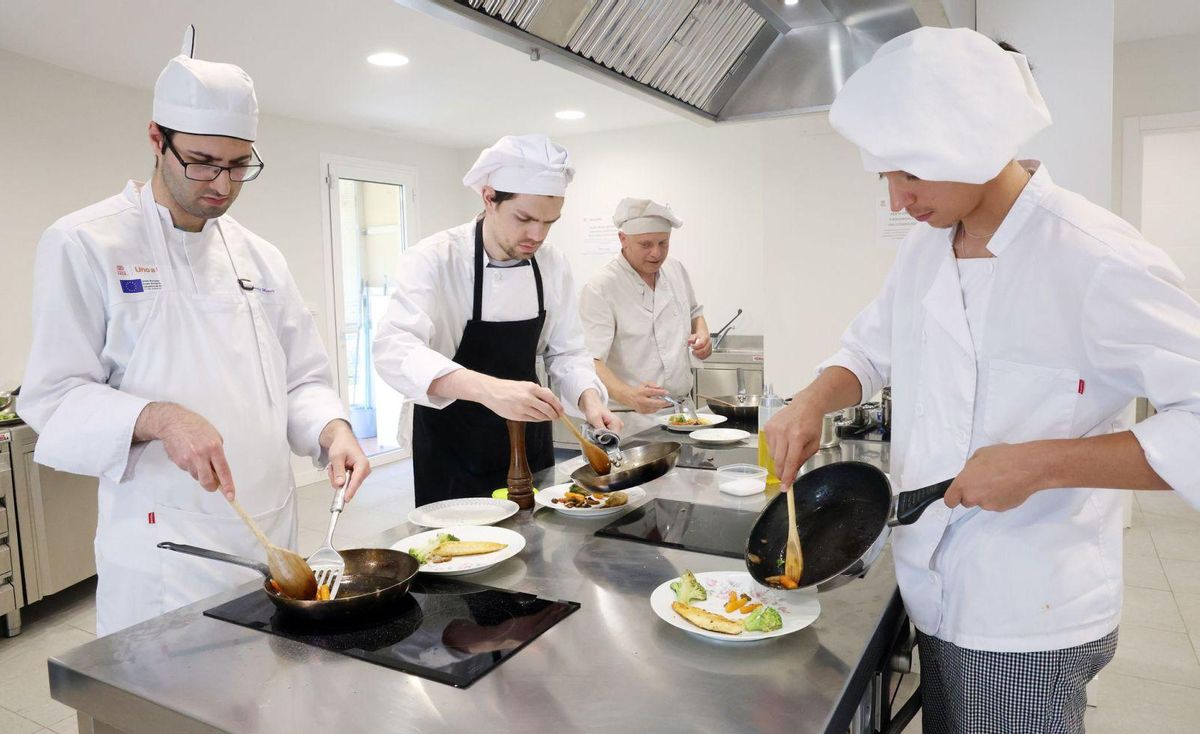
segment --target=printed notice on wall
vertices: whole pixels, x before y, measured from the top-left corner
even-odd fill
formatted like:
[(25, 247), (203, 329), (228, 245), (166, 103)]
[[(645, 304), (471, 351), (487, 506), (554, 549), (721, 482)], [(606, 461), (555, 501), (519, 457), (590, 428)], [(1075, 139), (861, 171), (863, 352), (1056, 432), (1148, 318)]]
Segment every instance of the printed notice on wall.
[(611, 217), (582, 217), (581, 226), (581, 236), (583, 253), (596, 254), (615, 253), (620, 251), (620, 244), (617, 227), (613, 223)]
[(878, 245), (888, 247), (898, 247), (910, 230), (918, 222), (903, 210), (896, 212), (890, 211), (890, 200), (887, 193), (883, 193), (876, 199), (876, 241)]

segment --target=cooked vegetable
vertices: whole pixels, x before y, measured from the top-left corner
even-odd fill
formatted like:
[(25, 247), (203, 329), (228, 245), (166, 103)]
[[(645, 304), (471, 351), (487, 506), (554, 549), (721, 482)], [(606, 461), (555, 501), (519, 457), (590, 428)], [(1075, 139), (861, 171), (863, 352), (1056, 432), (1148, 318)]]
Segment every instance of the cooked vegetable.
[(432, 561), (431, 557), (440, 545), (449, 542), (456, 542), (460, 539), (448, 533), (440, 533), (433, 539), (427, 541), (424, 545), (409, 549), (408, 553), (422, 565)]
[(707, 425), (708, 421), (702, 418), (693, 419), (684, 414), (675, 414), (668, 417), (668, 424), (679, 426), (684, 426)]
[(738, 612), (742, 614), (748, 614), (761, 607), (762, 607), (762, 603), (750, 603), (752, 604), (747, 604), (739, 608)]
[(777, 610), (768, 606), (757, 609), (742, 621), (742, 626), (747, 631), (769, 632), (780, 629), (783, 625), (781, 616)]
[(797, 582), (785, 575), (778, 575), (776, 576), (772, 576), (765, 579), (769, 585), (789, 590), (793, 590), (798, 588)]
[(725, 612), (730, 613), (737, 611), (752, 600), (750, 597), (744, 593), (739, 596), (736, 591), (729, 591), (729, 599), (725, 606)]
[(737, 635), (743, 633), (743, 626), (735, 621), (690, 605), (676, 601), (671, 604), (674, 611), (695, 626), (708, 631), (732, 635)]
[(507, 544), (483, 541), (448, 541), (439, 545), (434, 551), (434, 555), (450, 558), (489, 553), (497, 551), (507, 547)]
[(703, 601), (707, 599), (707, 592), (702, 585), (698, 582), (693, 573), (689, 570), (685, 570), (679, 580), (671, 583), (670, 588), (676, 593), (676, 601), (683, 604), (689, 604), (693, 601)]
[(321, 601), (325, 601), (331, 599), (331, 592), (330, 588), (327, 584), (318, 585), (316, 600)]

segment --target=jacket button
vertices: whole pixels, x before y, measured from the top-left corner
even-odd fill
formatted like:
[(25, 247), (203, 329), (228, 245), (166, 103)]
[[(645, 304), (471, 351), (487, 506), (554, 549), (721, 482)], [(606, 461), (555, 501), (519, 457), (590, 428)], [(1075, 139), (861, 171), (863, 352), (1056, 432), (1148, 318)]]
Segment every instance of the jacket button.
[(923, 416), (925, 411), (924, 410), (923, 404), (918, 403), (915, 407), (914, 411), (917, 416)]
[(958, 443), (962, 444), (966, 444), (968, 439), (968, 435), (963, 431), (959, 431), (957, 434)]

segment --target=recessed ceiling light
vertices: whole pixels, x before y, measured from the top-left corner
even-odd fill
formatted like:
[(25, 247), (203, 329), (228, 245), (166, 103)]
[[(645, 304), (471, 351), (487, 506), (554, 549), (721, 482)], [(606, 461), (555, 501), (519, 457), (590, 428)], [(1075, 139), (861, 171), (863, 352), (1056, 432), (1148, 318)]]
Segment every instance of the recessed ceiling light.
[(396, 67), (403, 66), (409, 63), (409, 58), (403, 55), (392, 52), (379, 52), (371, 55), (367, 57), (368, 62), (374, 65), (388, 67)]
[(800, 0), (784, 0), (784, 5), (789, 6), (793, 6), (798, 4)]
[(577, 110), (562, 110), (555, 113), (556, 118), (563, 120), (577, 120), (585, 118), (586, 116), (584, 112)]

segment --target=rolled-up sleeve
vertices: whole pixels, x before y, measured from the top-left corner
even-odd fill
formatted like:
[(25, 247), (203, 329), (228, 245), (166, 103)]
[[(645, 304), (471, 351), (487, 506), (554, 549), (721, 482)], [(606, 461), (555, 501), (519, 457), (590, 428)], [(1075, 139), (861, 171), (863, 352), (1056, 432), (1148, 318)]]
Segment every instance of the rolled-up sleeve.
[(1146, 396), (1158, 412), (1132, 429), (1154, 471), (1193, 506), (1200, 508), (1200, 473), (1196, 472), (1195, 455), (1200, 443), (1200, 305), (1183, 290), (1178, 272), (1169, 262), (1143, 264), (1112, 258), (1099, 266), (1086, 294), (1083, 329), (1090, 359), (1100, 379), (1132, 396)]
[(583, 289), (580, 296), (580, 306), (579, 310), (585, 342), (588, 351), (594, 359), (606, 361), (611, 350), (616, 331), (616, 320), (612, 304), (603, 294), (601, 285), (590, 281)]
[(314, 319), (305, 307), (292, 277), (287, 272), (286, 305), (278, 335), (286, 360), (288, 424), (287, 431), (289, 445), (296, 454), (310, 457), (319, 468), (328, 462), (327, 456), (319, 441), (320, 432), (334, 419), (350, 420), (348, 411), (333, 386), (331, 366), (327, 352), (321, 342)]
[(602, 402), (607, 402), (608, 396), (606, 389), (596, 373), (593, 360), (593, 354), (585, 344), (584, 331), (581, 323), (579, 300), (576, 293), (573, 277), (565, 260), (561, 258), (553, 287), (557, 302), (548, 307), (547, 322), (544, 332), (546, 343), (544, 357), (546, 368), (552, 383), (567, 410), (573, 415), (581, 415), (578, 406), (579, 399), (586, 390), (594, 388), (599, 392)]
[(861, 401), (866, 401), (890, 383), (892, 352), (892, 327), (895, 269), (894, 265), (887, 278), (880, 294), (855, 319), (841, 337), (841, 350), (818, 366), (817, 374), (832, 366), (840, 366), (852, 372), (858, 379), (862, 387)]
[(62, 471), (106, 478), (117, 483), (127, 477), (134, 463), (133, 436), (137, 420), (149, 400), (113, 388), (107, 382), (113, 368), (102, 360), (107, 328), (107, 308), (102, 283), (87, 252), (72, 233), (52, 228), (44, 234), (37, 248), (33, 281), (33, 339), (17, 406), (20, 417), (40, 434), (34, 461)]
[(403, 255), (397, 271), (397, 283), (386, 313), (379, 325), (373, 348), (376, 369), (383, 380), (406, 397), (419, 404), (440, 409), (454, 403), (453, 399), (428, 395), (432, 381), (463, 367), (429, 346), (435, 335), (434, 311), (437, 301), (439, 283), (444, 281), (433, 258), (418, 249)]

